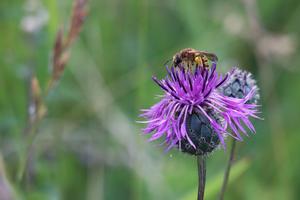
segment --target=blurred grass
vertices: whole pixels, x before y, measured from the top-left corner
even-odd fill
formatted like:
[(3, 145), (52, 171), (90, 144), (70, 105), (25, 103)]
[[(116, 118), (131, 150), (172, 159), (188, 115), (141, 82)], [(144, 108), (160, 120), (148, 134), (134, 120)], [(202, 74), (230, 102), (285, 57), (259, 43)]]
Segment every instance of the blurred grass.
[[(71, 60), (58, 87), (47, 97), (48, 117), (40, 124), (38, 135), (35, 141), (35, 152), (33, 162), (33, 169), (30, 181), (18, 184), (15, 177), (19, 166), (19, 157), (24, 149), (23, 131), (27, 124), (28, 82), (30, 72), (35, 72), (44, 89), (50, 74), (49, 61), (56, 32), (61, 25), (65, 25), (70, 15), (71, 1), (47, 0), (31, 0), (41, 5), (35, 9), (46, 11), (50, 19), (35, 33), (25, 33), (20, 24), (26, 15), (35, 15), (23, 8), (30, 0), (4, 0), (0, 2), (0, 53), (2, 57), (0, 61), (0, 147), (7, 173), (8, 179), (15, 190), (19, 199), (91, 199), (194, 199), (197, 180), (196, 164), (194, 158), (173, 151), (163, 154), (163, 148), (156, 143), (149, 144), (139, 130), (142, 126), (134, 122), (138, 119), (139, 109), (149, 107), (158, 100), (154, 96), (162, 93), (151, 80), (152, 74), (162, 78), (165, 74), (163, 64), (179, 49), (189, 47), (215, 52), (220, 58), (219, 71), (225, 71), (236, 64), (254, 73), (261, 88), (262, 106), (264, 121), (254, 121), (258, 133), (238, 145), (238, 162), (233, 169), (231, 182), (226, 195), (226, 199), (299, 199), (300, 177), (299, 141), (300, 92), (299, 67), (300, 63), (298, 46), (300, 31), (298, 20), (300, 13), (300, 2), (295, 0), (281, 1), (257, 1), (258, 13), (263, 27), (273, 35), (284, 34), (293, 41), (291, 45), (274, 40), (272, 44), (279, 42), (281, 49), (292, 48), (292, 53), (286, 55), (274, 56), (263, 66), (257, 56), (258, 52), (253, 42), (249, 40), (249, 17), (246, 13), (242, 1), (182, 1), (134, 0), (90, 1), (90, 11), (80, 38), (72, 50)], [(214, 199), (218, 189), (225, 166), (227, 152), (220, 150), (208, 158), (207, 195), (210, 199)], [(271, 70), (272, 75), (262, 73), (264, 68)], [(242, 157), (250, 157), (250, 163)]]

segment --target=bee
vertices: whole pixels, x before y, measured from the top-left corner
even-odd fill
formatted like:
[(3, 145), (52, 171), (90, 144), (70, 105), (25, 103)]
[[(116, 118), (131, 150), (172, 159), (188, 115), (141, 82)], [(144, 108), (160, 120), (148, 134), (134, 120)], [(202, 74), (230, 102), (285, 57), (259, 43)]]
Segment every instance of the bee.
[(174, 55), (172, 61), (174, 66), (177, 67), (181, 64), (186, 64), (189, 69), (192, 65), (201, 66), (205, 68), (209, 68), (209, 64), (208, 61), (218, 62), (218, 58), (215, 54), (204, 51), (201, 51), (190, 48), (187, 48), (180, 51)]

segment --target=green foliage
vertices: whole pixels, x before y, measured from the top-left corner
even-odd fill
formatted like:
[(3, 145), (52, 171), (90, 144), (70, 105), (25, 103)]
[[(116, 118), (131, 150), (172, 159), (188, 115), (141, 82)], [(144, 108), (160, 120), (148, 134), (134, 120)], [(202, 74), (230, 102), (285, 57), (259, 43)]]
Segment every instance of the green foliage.
[[(215, 52), (219, 58), (218, 71), (224, 71), (235, 65), (253, 72), (261, 91), (262, 116), (265, 120), (254, 122), (258, 134), (246, 137), (244, 142), (238, 144), (237, 164), (233, 167), (226, 199), (300, 199), (299, 145), (300, 87), (299, 71), (300, 61), (298, 57), (300, 2), (295, 0), (283, 1), (275, 0), (257, 1), (257, 12), (260, 23), (266, 31), (267, 36), (284, 35), (286, 40), (275, 39), (261, 46), (269, 49), (279, 45), (279, 53), (264, 58), (256, 43), (257, 39), (251, 40), (250, 20), (242, 1), (211, 1), (133, 0), (89, 1), (89, 13), (80, 36), (71, 50), (71, 57), (62, 78), (46, 99), (48, 113), (46, 117), (39, 125), (33, 143), (34, 152), (30, 161), (30, 173), (20, 182), (16, 179), (28, 141), (26, 137), (29, 79), (31, 73), (35, 73), (44, 92), (51, 73), (49, 68), (53, 45), (57, 30), (69, 21), (72, 1), (51, 0), (33, 1), (41, 3), (40, 11), (46, 12), (49, 17), (45, 24), (34, 33), (26, 33), (20, 24), (31, 13), (23, 7), (30, 1), (12, 0), (0, 0), (0, 55), (0, 148), (6, 170), (6, 177), (19, 199), (40, 200), (71, 199), (75, 200), (122, 199), (195, 199), (197, 181), (196, 162), (194, 157), (179, 153), (175, 149), (165, 154), (159, 143), (147, 143), (147, 137), (141, 134), (142, 125), (136, 123), (141, 108), (147, 108), (157, 101), (154, 95), (161, 94), (160, 89), (150, 80), (153, 74), (161, 77), (165, 76), (164, 64), (178, 50), (188, 47)], [(218, 194), (229, 152), (220, 149), (208, 158), (206, 199), (215, 199)]]

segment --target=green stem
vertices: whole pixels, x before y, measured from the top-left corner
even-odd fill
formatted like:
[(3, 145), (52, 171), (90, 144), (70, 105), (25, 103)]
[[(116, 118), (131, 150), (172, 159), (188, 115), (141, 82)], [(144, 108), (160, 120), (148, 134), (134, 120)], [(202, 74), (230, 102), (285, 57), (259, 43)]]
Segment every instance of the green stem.
[(235, 150), (236, 146), (236, 140), (234, 139), (232, 139), (231, 148), (229, 159), (227, 165), (224, 176), (222, 188), (220, 193), (219, 200), (223, 200), (224, 198), (225, 193), (228, 183), (230, 172), (231, 167), (234, 161)]
[(23, 159), (21, 161), (19, 170), (17, 175), (17, 179), (20, 184), (23, 179), (24, 175), (24, 174), (26, 170), (28, 163), (29, 158), (33, 147), (33, 143), (36, 135), (37, 129), (37, 123), (35, 123), (31, 129), (28, 136), (28, 141), (27, 139), (25, 150), (22, 157)]
[(203, 200), (204, 198), (205, 185), (206, 179), (206, 164), (205, 157), (203, 156), (197, 156), (198, 172), (198, 196), (197, 200)]

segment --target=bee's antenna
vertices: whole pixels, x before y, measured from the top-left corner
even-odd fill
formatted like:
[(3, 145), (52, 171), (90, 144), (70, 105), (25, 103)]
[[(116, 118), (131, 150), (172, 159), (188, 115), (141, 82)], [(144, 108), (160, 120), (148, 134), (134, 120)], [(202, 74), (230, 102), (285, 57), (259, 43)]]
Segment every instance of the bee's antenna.
[(168, 67), (167, 66), (167, 64), (173, 59), (171, 59), (167, 60), (164, 64), (164, 66)]

